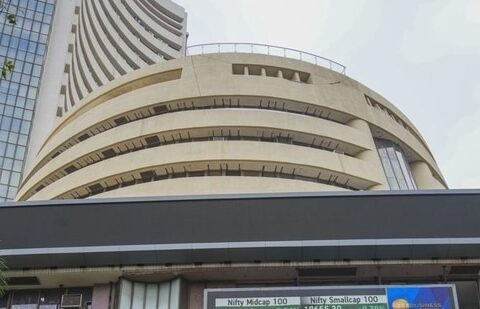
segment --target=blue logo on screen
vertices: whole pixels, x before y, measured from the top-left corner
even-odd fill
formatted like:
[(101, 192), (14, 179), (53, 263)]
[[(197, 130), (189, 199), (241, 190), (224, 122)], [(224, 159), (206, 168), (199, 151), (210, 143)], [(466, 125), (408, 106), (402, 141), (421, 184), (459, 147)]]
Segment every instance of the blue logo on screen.
[(387, 287), (387, 294), (389, 309), (455, 309), (452, 290), (452, 287), (447, 286), (435, 287), (434, 286), (428, 287), (410, 287), (406, 286), (404, 287)]

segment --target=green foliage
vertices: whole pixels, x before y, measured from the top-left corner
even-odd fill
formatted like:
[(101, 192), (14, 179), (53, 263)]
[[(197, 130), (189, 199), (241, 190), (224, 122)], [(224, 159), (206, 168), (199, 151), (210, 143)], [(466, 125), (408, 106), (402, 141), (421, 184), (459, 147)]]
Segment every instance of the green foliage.
[(1, 79), (7, 79), (7, 73), (10, 72), (10, 73), (13, 72), (14, 68), (14, 64), (12, 60), (6, 59), (5, 60), (2, 67), (1, 72)]
[(7, 13), (6, 17), (7, 17), (8, 22), (11, 24), (16, 25), (16, 14), (12, 13)]
[[(0, 15), (5, 17), (9, 24), (16, 25), (17, 21), (17, 17), (16, 13), (8, 12), (7, 10), (9, 6), (10, 2), (7, 3), (6, 4), (4, 0), (0, 0)], [(12, 72), (14, 68), (14, 64), (11, 60), (7, 59), (6, 58), (1, 69), (1, 73), (0, 80), (3, 79), (7, 79), (7, 74), (8, 72)]]
[(0, 296), (4, 295), (5, 291), (5, 288), (7, 284), (6, 281), (6, 279), (3, 272), (6, 268), (6, 266), (3, 260), (1, 258), (0, 261)]

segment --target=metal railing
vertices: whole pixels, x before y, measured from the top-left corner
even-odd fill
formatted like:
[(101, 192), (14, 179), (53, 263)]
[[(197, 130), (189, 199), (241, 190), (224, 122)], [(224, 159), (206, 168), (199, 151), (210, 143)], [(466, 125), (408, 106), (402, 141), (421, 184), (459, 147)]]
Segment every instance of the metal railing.
[(188, 46), (186, 50), (186, 56), (195, 55), (199, 55), (217, 53), (242, 53), (261, 54), (277, 56), (299, 60), (328, 68), (342, 74), (346, 74), (346, 67), (343, 65), (327, 58), (310, 53), (294, 49), (277, 46), (263, 44), (249, 43), (210, 43), (206, 44), (203, 44)]

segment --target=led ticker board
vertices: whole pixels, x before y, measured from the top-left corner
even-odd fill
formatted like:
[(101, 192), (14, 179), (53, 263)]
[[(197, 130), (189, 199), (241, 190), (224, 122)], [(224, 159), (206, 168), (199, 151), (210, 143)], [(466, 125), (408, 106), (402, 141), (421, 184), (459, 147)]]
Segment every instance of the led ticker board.
[(205, 289), (205, 300), (204, 309), (458, 309), (456, 294), (454, 285), (406, 285), (402, 286), (381, 286), (315, 287), (275, 288), (221, 289)]

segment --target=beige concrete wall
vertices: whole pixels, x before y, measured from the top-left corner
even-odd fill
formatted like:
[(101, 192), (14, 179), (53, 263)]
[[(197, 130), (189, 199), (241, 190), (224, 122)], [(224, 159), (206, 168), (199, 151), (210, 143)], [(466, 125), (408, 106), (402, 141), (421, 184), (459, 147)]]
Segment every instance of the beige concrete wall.
[[(144, 169), (167, 165), (176, 166), (190, 162), (234, 162), (243, 164), (255, 162), (268, 162), (301, 169), (306, 173), (322, 172), (341, 177), (345, 184), (361, 190), (389, 189), (387, 184), (373, 138), (386, 138), (400, 145), (412, 167), (412, 173), (420, 189), (433, 187), (433, 180), (427, 184), (422, 175), (428, 170), (437, 187), (446, 187), (438, 167), (424, 141), (408, 119), (390, 103), (371, 90), (344, 75), (305, 62), (273, 56), (246, 54), (210, 54), (205, 56), (192, 56), (152, 66), (132, 72), (111, 82), (89, 94), (61, 119), (44, 144), (19, 192), (18, 198), (46, 199), (65, 196), (68, 192), (81, 188), (84, 192), (89, 185), (126, 174), (132, 176)], [(331, 149), (309, 149), (303, 146), (250, 142), (215, 141), (164, 146), (142, 150), (107, 159), (103, 158), (70, 174), (60, 173), (62, 169), (99, 151), (131, 140), (152, 134), (178, 133), (180, 129), (188, 129), (190, 133), (207, 128), (243, 128), (274, 129), (291, 134), (310, 134), (353, 150), (353, 157)], [(307, 82), (300, 82), (277, 77), (233, 74), (232, 64), (254, 65), (277, 68), (311, 74)], [(151, 194), (168, 182), (164, 180), (105, 192), (103, 196), (134, 195), (136, 187), (143, 194)], [(254, 192), (266, 192), (280, 190), (276, 179), (261, 179), (262, 185)], [(291, 179), (294, 190), (331, 190), (328, 184), (303, 182), (305, 187), (294, 185)], [(163, 194), (188, 194), (188, 190), (167, 186), (156, 192)], [(154, 106), (163, 105), (172, 112), (151, 117)], [(383, 107), (375, 108), (366, 103), (365, 94), (373, 98)], [(124, 115), (132, 122), (116, 126), (113, 120)], [(252, 190), (247, 185), (236, 191), (226, 184), (224, 190), (235, 192)], [(181, 75), (172, 79), (163, 77), (177, 70), (181, 70)], [(79, 143), (77, 137), (86, 132), (93, 136)], [(200, 180), (181, 180), (185, 187)], [(35, 194), (37, 186), (44, 182), (47, 186)], [(222, 186), (208, 193), (222, 193)], [(415, 168), (414, 162), (423, 162), (423, 167)], [(60, 154), (52, 159), (51, 155), (60, 150)], [(219, 177), (228, 180), (236, 177)], [(209, 109), (191, 110), (200, 107)], [(100, 131), (95, 127), (104, 126)]]
[(58, 103), (58, 107), (66, 113), (93, 90), (108, 83), (114, 79), (137, 69), (170, 59), (182, 57), (185, 51), (186, 35), (186, 13), (183, 8), (168, 0), (156, 1), (154, 6), (148, 2), (107, 0), (103, 1), (78, 0), (76, 13), (72, 25), (72, 39), (70, 43), (67, 63), (69, 64), (63, 84), (65, 94)]
[(441, 182), (433, 176), (431, 171), (428, 165), (424, 162), (414, 162), (410, 165), (412, 174), (414, 178), (419, 189), (443, 189), (445, 188)]
[(174, 179), (152, 182), (126, 187), (111, 191), (104, 192), (93, 197), (98, 198), (122, 197), (161, 196), (190, 195), (215, 194), (236, 194), (266, 192), (276, 193), (295, 192), (343, 191), (347, 189), (325, 184), (286, 179), (274, 178), (250, 177), (247, 176), (237, 177), (224, 176), (212, 177), (204, 176), (206, 177), (197, 177)]

